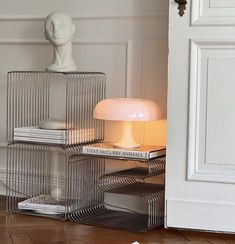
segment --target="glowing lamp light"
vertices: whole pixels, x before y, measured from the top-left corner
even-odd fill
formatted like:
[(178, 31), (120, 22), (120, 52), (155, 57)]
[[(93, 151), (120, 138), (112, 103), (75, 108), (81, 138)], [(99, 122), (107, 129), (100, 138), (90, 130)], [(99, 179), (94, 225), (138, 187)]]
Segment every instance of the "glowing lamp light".
[(123, 129), (121, 137), (118, 143), (114, 143), (115, 146), (123, 148), (135, 148), (140, 146), (140, 144), (136, 142), (133, 135), (132, 122), (135, 121), (148, 121), (159, 120), (161, 117), (161, 111), (158, 105), (151, 101), (142, 99), (126, 98), (116, 98), (112, 99), (107, 99), (103, 100), (96, 105), (94, 112), (94, 118), (96, 119), (116, 121), (123, 121)]

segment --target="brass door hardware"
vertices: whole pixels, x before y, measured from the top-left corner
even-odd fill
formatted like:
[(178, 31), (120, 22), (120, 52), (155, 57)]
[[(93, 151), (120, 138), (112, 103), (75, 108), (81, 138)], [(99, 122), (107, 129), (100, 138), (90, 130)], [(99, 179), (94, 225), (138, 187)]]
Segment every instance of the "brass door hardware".
[(176, 4), (177, 2), (178, 4), (179, 15), (182, 17), (184, 15), (186, 8), (187, 1), (185, 0), (175, 0)]

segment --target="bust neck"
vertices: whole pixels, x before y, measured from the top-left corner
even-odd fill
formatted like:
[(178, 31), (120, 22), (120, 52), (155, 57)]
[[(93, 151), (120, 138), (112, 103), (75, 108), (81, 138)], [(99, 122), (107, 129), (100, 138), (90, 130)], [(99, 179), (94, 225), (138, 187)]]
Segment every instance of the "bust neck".
[(51, 65), (47, 68), (47, 70), (52, 71), (74, 71), (76, 70), (76, 66), (73, 60), (72, 55), (72, 44), (73, 43), (69, 42), (64, 45), (58, 46), (54, 46), (54, 52), (52, 61)]

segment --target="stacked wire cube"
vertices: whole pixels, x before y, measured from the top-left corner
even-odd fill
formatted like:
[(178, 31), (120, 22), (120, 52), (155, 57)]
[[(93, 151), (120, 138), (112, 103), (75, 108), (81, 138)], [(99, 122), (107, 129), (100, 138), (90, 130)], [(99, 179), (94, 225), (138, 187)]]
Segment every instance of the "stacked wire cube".
[(59, 119), (66, 122), (67, 141), (63, 144), (68, 145), (103, 140), (104, 134), (104, 130), (102, 121), (93, 119), (93, 111), (96, 104), (105, 97), (105, 77), (103, 73), (63, 73), (41, 72), (8, 72), (8, 98), (7, 109), (8, 113), (7, 118), (7, 136), (9, 142), (14, 141), (14, 129), (18, 127), (38, 126), (40, 122), (46, 119), (53, 118)]
[[(85, 155), (81, 153), (83, 145), (96, 143), (104, 141), (104, 123), (100, 120), (93, 120), (93, 112), (97, 103), (105, 98), (105, 77), (104, 73), (86, 72), (60, 73), (45, 72), (8, 72), (7, 112), (7, 122), (8, 153), (7, 162), (7, 213), (20, 213), (62, 219), (66, 219), (83, 224), (107, 227), (139, 232), (145, 232), (163, 224), (164, 218), (164, 184), (147, 183), (146, 179), (163, 174), (165, 170), (165, 156), (158, 157), (148, 160), (140, 161), (133, 159), (127, 160), (133, 162), (135, 166), (107, 174), (107, 166), (112, 160), (106, 157)], [(34, 137), (21, 132), (21, 137), (15, 135), (18, 128), (37, 127), (40, 122), (52, 118), (64, 121), (65, 125), (63, 140), (56, 139), (52, 140), (49, 135), (39, 133)], [(147, 208), (142, 212), (137, 212), (128, 208), (112, 205), (107, 200), (106, 194), (113, 194), (114, 199), (119, 195), (135, 197)], [(115, 158), (114, 161), (125, 162), (124, 158)]]
[[(15, 72), (8, 72), (7, 112), (8, 110), (7, 121), (8, 154), (7, 165), (7, 211), (10, 213), (23, 213), (58, 218), (63, 219), (67, 219), (68, 213), (75, 210), (76, 202), (73, 191), (74, 188), (68, 183), (73, 176), (69, 168), (69, 158), (73, 155), (79, 153), (83, 144), (101, 141), (104, 139), (104, 125), (102, 121), (93, 119), (93, 111), (97, 103), (105, 98), (105, 77), (104, 73), (90, 72), (56, 73), (50, 72)], [(28, 135), (19, 138), (15, 136), (15, 132), (16, 128), (37, 127), (41, 121), (54, 118), (64, 121), (65, 127), (63, 140), (53, 140), (45, 134), (42, 136), (33, 138)], [(99, 164), (99, 159), (87, 159), (87, 165)]]
[[(105, 227), (132, 231), (135, 232), (145, 232), (162, 225), (164, 221), (164, 184), (160, 183), (159, 184), (144, 182), (147, 178), (164, 174), (165, 170), (165, 156), (158, 157), (148, 160), (140, 161), (133, 159), (131, 161), (135, 162), (135, 165), (140, 165), (140, 167), (135, 166), (127, 169), (106, 174), (105, 165), (107, 165), (107, 157), (79, 155), (75, 155), (70, 158), (70, 169), (75, 175), (79, 175), (81, 171), (86, 165), (84, 158), (88, 160), (91, 158), (100, 160), (98, 165), (96, 165), (96, 176), (100, 175), (99, 179), (94, 177), (94, 167), (90, 167), (86, 172), (90, 179), (93, 179), (93, 183), (88, 189), (93, 192), (77, 202), (76, 210), (68, 213), (68, 218), (72, 221), (84, 224)], [(131, 196), (138, 199), (146, 209), (145, 211), (134, 211), (133, 209), (109, 204), (106, 200), (104, 196), (105, 193), (113, 194), (113, 198), (117, 198), (118, 195)], [(76, 186), (81, 186), (84, 181), (78, 176), (71, 178), (70, 184)], [(78, 195), (74, 198), (79, 198), (78, 194), (80, 190), (72, 191)], [(86, 191), (88, 184), (83, 187), (83, 191)], [(120, 158), (115, 160), (124, 160)]]

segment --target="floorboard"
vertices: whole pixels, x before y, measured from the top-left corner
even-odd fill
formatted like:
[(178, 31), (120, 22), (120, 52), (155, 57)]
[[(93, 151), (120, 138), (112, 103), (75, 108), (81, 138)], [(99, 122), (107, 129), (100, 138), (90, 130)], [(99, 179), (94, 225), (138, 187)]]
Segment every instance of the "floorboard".
[(141, 244), (235, 244), (235, 235), (231, 235), (208, 233), (204, 233), (182, 230), (170, 229), (166, 230), (162, 227), (145, 233), (135, 233), (104, 228), (93, 227), (74, 223), (46, 218), (16, 214), (6, 215), (4, 208), (5, 198), (0, 197), (0, 244), (130, 244), (138, 241)]

